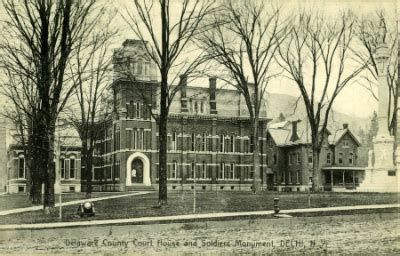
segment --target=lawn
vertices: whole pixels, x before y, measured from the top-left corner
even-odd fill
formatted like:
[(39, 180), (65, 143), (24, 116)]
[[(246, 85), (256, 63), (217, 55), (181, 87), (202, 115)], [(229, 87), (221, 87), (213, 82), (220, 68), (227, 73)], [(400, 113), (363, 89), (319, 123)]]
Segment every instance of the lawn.
[[(4, 195), (0, 195), (0, 211), (13, 209), (18, 208), (30, 207), (32, 205), (28, 198), (27, 194), (9, 194)], [(75, 200), (80, 200), (85, 198), (87, 194), (83, 193), (64, 193), (66, 194), (62, 194), (62, 202), (67, 202)], [(110, 192), (106, 192), (108, 193), (102, 192), (104, 193), (92, 193), (92, 198), (99, 197), (105, 197), (105, 196), (121, 194), (122, 193)], [(59, 196), (57, 193), (56, 198), (56, 203), (60, 202), (59, 201)]]
[[(265, 192), (255, 195), (250, 192), (198, 192), (196, 200), (196, 213), (226, 212), (247, 211), (273, 210), (273, 199), (277, 196), (280, 200), (280, 209), (291, 209), (308, 208), (308, 194), (304, 193), (289, 193)], [(148, 216), (162, 216), (188, 214), (193, 213), (193, 193), (189, 192), (175, 192), (169, 194), (168, 199), (169, 207), (164, 209), (157, 208), (158, 198), (158, 193), (154, 193), (143, 195), (112, 199), (95, 202), (96, 216), (89, 219), (107, 219), (128, 218)], [(320, 193), (312, 194), (311, 199), (311, 207), (325, 207), (358, 205), (400, 203), (400, 198), (399, 194), (391, 193), (325, 193)], [(59, 221), (57, 216), (49, 217), (43, 216), (42, 211), (35, 211), (3, 216), (0, 219), (0, 224), (55, 222)], [(63, 221), (78, 221), (82, 219), (76, 216), (77, 205), (73, 206), (67, 206), (63, 208)]]

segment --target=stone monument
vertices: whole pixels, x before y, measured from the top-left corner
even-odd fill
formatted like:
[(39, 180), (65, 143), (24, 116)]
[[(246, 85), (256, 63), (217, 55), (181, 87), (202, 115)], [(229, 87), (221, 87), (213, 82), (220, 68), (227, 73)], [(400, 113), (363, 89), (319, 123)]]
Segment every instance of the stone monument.
[(373, 141), (373, 152), (369, 154), (369, 165), (365, 171), (365, 176), (357, 191), (374, 192), (399, 192), (399, 175), (394, 164), (394, 145), (395, 141), (394, 137), (390, 135), (388, 127), (388, 115), (387, 113), (389, 105), (389, 86), (387, 82), (387, 68), (390, 53), (385, 39), (386, 29), (384, 20), (382, 19), (380, 23), (380, 39), (376, 51), (375, 56), (378, 68), (378, 81), (379, 85), (378, 92), (379, 101), (378, 116), (378, 132)]

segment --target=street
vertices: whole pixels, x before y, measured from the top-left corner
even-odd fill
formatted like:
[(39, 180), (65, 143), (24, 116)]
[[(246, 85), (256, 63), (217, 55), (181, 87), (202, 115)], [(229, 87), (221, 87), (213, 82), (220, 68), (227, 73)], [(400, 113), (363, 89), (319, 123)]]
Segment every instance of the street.
[(28, 231), (19, 231), (19, 235), (13, 234), (11, 239), (7, 239), (8, 233), (0, 233), (0, 253), (111, 253), (145, 254), (164, 253), (193, 253), (197, 252), (225, 254), (240, 253), (295, 254), (349, 254), (353, 253), (369, 255), (395, 254), (400, 252), (400, 239), (398, 233), (400, 225), (400, 220), (397, 213), (385, 213), (381, 214), (368, 214), (322, 217), (267, 219), (224, 221), (190, 223), (182, 224), (156, 224), (152, 225), (97, 227), (68, 229)]

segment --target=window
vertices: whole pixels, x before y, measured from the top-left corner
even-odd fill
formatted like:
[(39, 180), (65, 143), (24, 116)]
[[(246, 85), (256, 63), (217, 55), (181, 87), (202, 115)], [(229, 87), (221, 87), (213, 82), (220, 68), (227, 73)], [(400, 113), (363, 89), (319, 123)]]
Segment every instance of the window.
[(291, 165), (292, 163), (292, 154), (289, 153), (288, 156), (288, 165)]
[(341, 164), (343, 163), (343, 153), (339, 153), (338, 158), (338, 163)]
[(172, 168), (171, 178), (176, 179), (177, 177), (177, 162), (175, 161), (173, 161)]
[(247, 153), (249, 152), (249, 139), (250, 138), (247, 137), (243, 138), (243, 148), (242, 152)]
[(177, 150), (177, 133), (175, 132), (173, 132), (172, 137), (172, 144), (171, 146), (172, 150)]
[(138, 147), (138, 133), (137, 129), (134, 129), (133, 132), (133, 141), (132, 145), (133, 144), (132, 148), (135, 149), (139, 148)]
[(349, 155), (349, 164), (352, 165), (353, 165), (353, 159), (354, 155), (355, 154), (351, 153)]
[(225, 175), (225, 164), (223, 161), (220, 165), (220, 171), (219, 169), (218, 179), (224, 179)]
[(331, 164), (331, 153), (327, 153), (326, 162), (327, 164)]
[(223, 134), (221, 135), (220, 136), (220, 152), (224, 152), (225, 137)]
[(235, 147), (234, 149), (235, 141), (235, 137), (232, 135), (230, 138), (230, 152), (235, 152)]
[(277, 156), (275, 153), (273, 156), (273, 163), (276, 164), (277, 164)]
[(300, 164), (301, 162), (300, 154), (298, 151), (296, 154), (297, 164)]
[(207, 165), (205, 161), (203, 161), (202, 164), (201, 172), (200, 174), (200, 178), (205, 179), (207, 179)]
[(18, 178), (25, 178), (25, 160), (23, 156), (20, 156), (18, 159)]
[(200, 110), (201, 113), (204, 113), (204, 101), (201, 101)]
[(140, 75), (142, 74), (143, 70), (143, 62), (140, 58), (137, 63), (137, 74)]
[(346, 138), (343, 142), (343, 147), (349, 147), (349, 143), (347, 139)]
[(139, 131), (139, 147), (140, 149), (144, 149), (144, 130), (142, 127)]
[(300, 170), (297, 170), (296, 175), (296, 184), (300, 184)]
[(60, 164), (61, 178), (64, 179), (65, 179), (65, 159), (60, 159)]
[(308, 158), (308, 163), (311, 164), (313, 163), (313, 151), (309, 151)]
[(235, 179), (235, 167), (234, 163), (231, 163), (228, 175), (229, 179)]
[(207, 151), (207, 135), (208, 134), (204, 133), (201, 139), (202, 139), (202, 146), (201, 150), (203, 151)]
[(76, 160), (73, 158), (71, 158), (70, 161), (70, 168), (69, 177), (70, 179), (74, 179), (75, 178), (76, 166)]
[(291, 173), (292, 175), (291, 171), (288, 171), (288, 183), (291, 184), (292, 182), (292, 176)]
[(250, 152), (253, 152), (254, 150), (254, 135), (251, 135), (250, 138)]
[(191, 151), (195, 151), (196, 147), (196, 142), (195, 144), (196, 138), (194, 133), (192, 133), (191, 136)]
[(126, 130), (127, 138), (128, 149), (131, 149), (132, 147), (132, 130)]
[(141, 107), (142, 103), (141, 105), (138, 101), (136, 104), (136, 118), (139, 119), (141, 118), (141, 111), (142, 105)]
[(388, 176), (396, 176), (396, 170), (389, 170), (388, 172)]
[(196, 164), (193, 162), (192, 161), (191, 168), (191, 178), (195, 179), (196, 178), (195, 175), (195, 170)]

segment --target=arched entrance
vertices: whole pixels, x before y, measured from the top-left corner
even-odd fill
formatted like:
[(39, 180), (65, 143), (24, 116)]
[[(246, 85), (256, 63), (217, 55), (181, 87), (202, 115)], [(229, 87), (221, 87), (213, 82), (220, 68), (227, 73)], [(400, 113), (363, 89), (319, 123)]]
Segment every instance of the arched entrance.
[(146, 186), (150, 186), (151, 185), (150, 174), (150, 165), (148, 157), (142, 153), (138, 152), (136, 152), (129, 156), (129, 157), (127, 161), (126, 184), (128, 186), (135, 184), (141, 184)]

